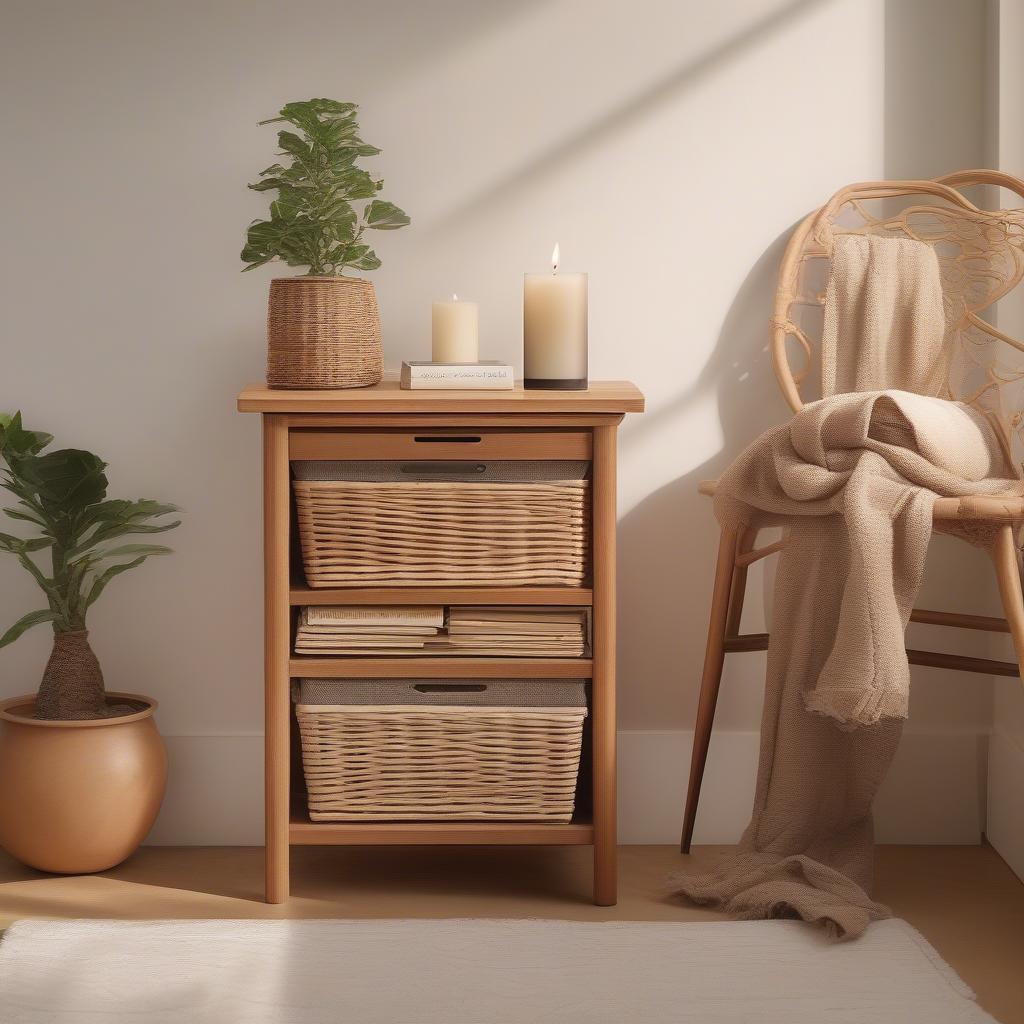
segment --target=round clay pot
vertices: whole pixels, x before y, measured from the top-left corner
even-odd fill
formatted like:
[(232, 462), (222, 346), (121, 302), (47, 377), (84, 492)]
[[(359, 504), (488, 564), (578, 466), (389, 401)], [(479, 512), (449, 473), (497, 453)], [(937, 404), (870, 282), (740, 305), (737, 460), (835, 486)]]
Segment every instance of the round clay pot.
[(291, 278), (276, 278), (271, 281), (268, 306), (268, 350), (267, 383), (270, 388), (291, 389), (323, 389), (367, 387), (381, 382), (383, 369), (383, 354), (379, 313), (374, 285), (366, 280), (342, 277), (302, 276)]
[(105, 870), (123, 861), (137, 848), (153, 824), (164, 796), (167, 770), (166, 751), (153, 717), (158, 703), (149, 698), (131, 693), (108, 693), (109, 703), (128, 703), (140, 707), (137, 713), (111, 718), (77, 721), (34, 720), (34, 695), (0, 701), (0, 846), (25, 864), (44, 871), (67, 874), (89, 873)]

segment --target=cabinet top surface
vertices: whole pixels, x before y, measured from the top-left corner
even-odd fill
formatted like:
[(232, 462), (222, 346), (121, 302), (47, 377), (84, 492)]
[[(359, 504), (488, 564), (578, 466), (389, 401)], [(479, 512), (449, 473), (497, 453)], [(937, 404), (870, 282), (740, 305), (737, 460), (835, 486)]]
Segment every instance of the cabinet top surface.
[(262, 384), (251, 384), (242, 389), (238, 397), (238, 410), (244, 412), (277, 413), (577, 413), (614, 413), (643, 412), (645, 396), (633, 383), (626, 381), (590, 381), (587, 390), (572, 391), (524, 390), (520, 381), (511, 391), (402, 390), (397, 379), (386, 379), (379, 384), (367, 388), (319, 390), (293, 390), (271, 389)]

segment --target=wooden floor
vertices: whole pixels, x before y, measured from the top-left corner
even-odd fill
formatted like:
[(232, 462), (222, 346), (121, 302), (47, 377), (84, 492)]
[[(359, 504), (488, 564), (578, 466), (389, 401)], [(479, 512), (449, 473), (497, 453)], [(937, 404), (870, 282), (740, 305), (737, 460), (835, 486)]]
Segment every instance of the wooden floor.
[[(293, 851), (293, 900), (276, 908), (261, 903), (263, 850), (252, 848), (144, 848), (123, 866), (101, 875), (81, 877), (48, 877), (24, 868), (0, 853), (0, 927), (23, 917), (132, 918), (199, 918), (540, 917), (585, 920), (719, 920), (720, 914), (683, 904), (666, 893), (666, 878), (684, 862), (678, 851), (669, 847), (621, 847), (620, 852), (620, 902), (616, 908), (596, 908), (589, 902), (590, 850), (583, 848), (301, 848)], [(990, 847), (889, 847), (878, 848), (876, 896), (919, 929), (977, 992), (981, 1004), (1003, 1024), (1024, 1024), (1024, 886)], [(710, 848), (695, 850), (695, 858), (706, 857)]]

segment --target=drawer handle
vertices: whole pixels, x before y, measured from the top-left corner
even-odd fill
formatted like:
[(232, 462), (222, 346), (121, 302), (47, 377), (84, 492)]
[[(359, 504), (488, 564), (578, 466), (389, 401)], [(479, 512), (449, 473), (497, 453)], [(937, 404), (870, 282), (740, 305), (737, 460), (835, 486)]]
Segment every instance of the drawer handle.
[(438, 683), (440, 684), (415, 684), (413, 688), (418, 692), (427, 694), (432, 693), (450, 693), (473, 692), (473, 693), (486, 691), (488, 685), (484, 684), (473, 684), (463, 685)]
[(420, 462), (416, 463), (404, 463), (399, 466), (400, 472), (404, 474), (421, 475), (458, 474), (476, 473), (481, 474), (486, 472), (486, 465), (460, 462)]
[(440, 435), (438, 436), (426, 435), (414, 436), (414, 443), (454, 443), (467, 444), (480, 443), (483, 439), (478, 435)]

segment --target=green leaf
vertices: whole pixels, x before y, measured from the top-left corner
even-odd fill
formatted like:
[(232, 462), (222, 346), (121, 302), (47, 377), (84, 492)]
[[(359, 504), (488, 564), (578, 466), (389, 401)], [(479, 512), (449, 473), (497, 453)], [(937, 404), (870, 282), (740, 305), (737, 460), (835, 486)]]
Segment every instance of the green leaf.
[(14, 508), (4, 508), (3, 510), (6, 515), (13, 519), (28, 522), (45, 529), (47, 524), (40, 519)]
[(270, 208), (272, 221), (287, 220), (293, 219), (295, 215), (295, 209), (284, 203), (283, 204), (280, 199), (272, 202)]
[(330, 217), (326, 225), (328, 232), (333, 240), (343, 243), (348, 243), (352, 241), (355, 235), (357, 221), (356, 212), (343, 201), (343, 208)]
[(334, 182), (347, 199), (355, 199), (370, 198), (376, 194), (379, 186), (377, 180), (364, 170), (354, 167), (347, 167), (333, 177)]
[(148, 499), (129, 500), (125, 499), (110, 499), (90, 507), (83, 519), (83, 524), (103, 522), (109, 523), (151, 518), (180, 511), (177, 506)]
[(128, 562), (112, 566), (96, 576), (84, 601), (83, 610), (87, 610), (98, 598), (111, 580), (122, 573), (140, 565), (147, 559), (148, 555), (142, 555)]
[(278, 133), (278, 143), (280, 148), (301, 160), (308, 162), (312, 156), (311, 150), (309, 145), (293, 133), (284, 131)]
[(243, 272), (253, 270), (270, 262), (276, 257), (270, 256), (263, 258), (258, 258), (254, 260), (245, 256), (243, 251), (242, 259), (246, 261), (249, 264), (243, 268)]
[(410, 224), (409, 216), (394, 204), (386, 201), (375, 200), (368, 204), (364, 212), (364, 219), (367, 227), (380, 230), (394, 230)]
[(74, 512), (103, 499), (106, 493), (107, 479), (104, 473), (107, 464), (91, 452), (73, 449), (64, 449), (18, 461), (18, 471), (20, 476), (38, 496), (40, 503), (45, 509), (61, 511), (65, 513)]
[(23, 427), (21, 414), (19, 410), (11, 416), (6, 414), (0, 415), (0, 454), (6, 462), (35, 455), (52, 442), (53, 436), (47, 433), (25, 430)]
[(12, 553), (26, 553), (40, 550), (53, 546), (53, 539), (49, 537), (22, 539), (5, 533), (0, 533), (0, 550)]
[(0, 638), (0, 648), (9, 645), (28, 629), (37, 624), (58, 619), (59, 615), (51, 610), (47, 609), (28, 613), (12, 625)]
[(266, 191), (282, 187), (282, 185), (286, 183), (284, 179), (280, 178), (269, 178), (258, 182), (248, 184), (248, 188), (254, 191)]
[(127, 544), (96, 552), (94, 557), (101, 558), (117, 557), (128, 555), (160, 555), (172, 553), (172, 549), (163, 545), (135, 544)]
[(317, 114), (332, 117), (347, 117), (355, 112), (358, 108), (357, 104), (322, 98), (315, 98), (308, 101), (309, 105)]
[(343, 261), (344, 265), (363, 270), (375, 270), (381, 266), (381, 262), (369, 246), (361, 245), (350, 246)]

